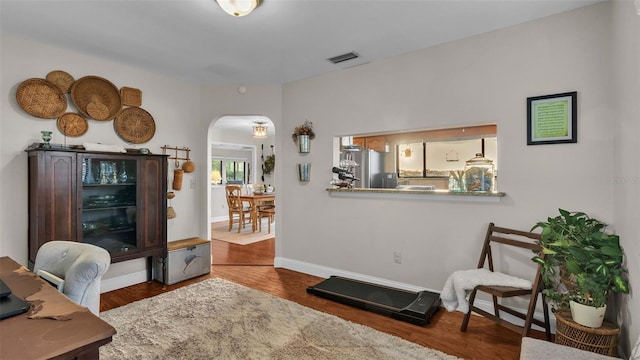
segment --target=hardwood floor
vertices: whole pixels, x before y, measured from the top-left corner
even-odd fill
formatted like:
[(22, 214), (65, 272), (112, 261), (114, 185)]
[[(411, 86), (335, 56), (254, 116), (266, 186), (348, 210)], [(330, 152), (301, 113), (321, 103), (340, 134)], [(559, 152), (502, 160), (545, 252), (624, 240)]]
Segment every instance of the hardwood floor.
[[(306, 288), (324, 279), (285, 269), (277, 269), (273, 268), (273, 239), (253, 244), (242, 246), (241, 252), (233, 246), (228, 246), (213, 239), (212, 248), (214, 263), (211, 274), (187, 280), (174, 285), (164, 286), (157, 282), (143, 283), (102, 294), (100, 311), (104, 311), (159, 294), (209, 278), (221, 278), (293, 301), (308, 307), (377, 329), (427, 347), (435, 349), (466, 359), (518, 359), (521, 339), (519, 335), (481, 317), (472, 317), (467, 332), (463, 333), (459, 329), (463, 316), (460, 312), (447, 313), (443, 308), (434, 316), (430, 324), (423, 326), (418, 326), (307, 294)], [(543, 333), (536, 332), (533, 336), (543, 338)], [(268, 257), (271, 264), (262, 265)], [(227, 265), (231, 263), (242, 263), (245, 265)]]
[(275, 238), (274, 238), (247, 245), (240, 245), (218, 240), (212, 239), (212, 261), (213, 265), (239, 265), (254, 266), (258, 265), (273, 266), (274, 262), (275, 246)]

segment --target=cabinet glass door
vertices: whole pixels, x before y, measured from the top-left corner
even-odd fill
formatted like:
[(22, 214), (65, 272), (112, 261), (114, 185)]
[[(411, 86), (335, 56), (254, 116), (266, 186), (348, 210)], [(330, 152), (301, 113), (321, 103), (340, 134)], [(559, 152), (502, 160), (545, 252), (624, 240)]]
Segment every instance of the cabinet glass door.
[(137, 173), (137, 160), (113, 157), (82, 157), (82, 171), (81, 177), (82, 185), (82, 205), (81, 218), (82, 234), (81, 241), (105, 248), (112, 254), (137, 251), (137, 211), (136, 207), (137, 191), (136, 177)]

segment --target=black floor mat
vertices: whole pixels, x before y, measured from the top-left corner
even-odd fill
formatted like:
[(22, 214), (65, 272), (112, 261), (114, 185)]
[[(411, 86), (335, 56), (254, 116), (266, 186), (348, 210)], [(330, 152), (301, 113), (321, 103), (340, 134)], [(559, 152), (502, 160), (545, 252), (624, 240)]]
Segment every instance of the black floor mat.
[(307, 292), (321, 297), (370, 311), (383, 314), (399, 320), (405, 321), (419, 325), (427, 324), (441, 305), (439, 294), (427, 291), (413, 292), (379, 285), (335, 276), (331, 276), (330, 278), (307, 288)]

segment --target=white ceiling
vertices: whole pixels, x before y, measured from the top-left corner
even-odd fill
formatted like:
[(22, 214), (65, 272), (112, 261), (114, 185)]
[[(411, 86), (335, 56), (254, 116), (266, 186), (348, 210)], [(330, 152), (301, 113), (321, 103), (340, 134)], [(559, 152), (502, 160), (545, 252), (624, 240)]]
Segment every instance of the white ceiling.
[[(213, 0), (0, 0), (0, 31), (28, 37), (44, 42), (124, 63), (130, 64), (198, 83), (231, 84), (285, 83), (392, 56), (516, 24), (595, 3), (602, 0), (265, 0), (258, 9), (246, 17), (235, 18), (224, 13)], [(325, 59), (351, 51), (357, 52), (362, 58), (335, 65)]]
[(275, 136), (275, 128), (273, 122), (267, 117), (257, 115), (255, 116), (235, 116), (226, 116), (222, 117), (216, 121), (214, 131), (221, 131), (226, 133), (224, 134), (230, 134), (230, 132), (234, 132), (236, 136), (244, 136), (249, 137), (253, 136), (253, 127), (258, 122), (263, 123), (263, 125), (267, 126), (267, 137), (271, 137)]

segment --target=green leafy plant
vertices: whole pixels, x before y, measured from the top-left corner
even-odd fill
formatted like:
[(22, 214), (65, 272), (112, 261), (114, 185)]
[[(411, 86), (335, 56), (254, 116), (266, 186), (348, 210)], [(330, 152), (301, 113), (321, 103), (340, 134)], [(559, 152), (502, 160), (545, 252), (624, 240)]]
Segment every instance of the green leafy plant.
[(296, 127), (295, 128), (293, 133), (292, 136), (293, 141), (296, 142), (298, 138), (298, 136), (303, 135), (308, 135), (310, 140), (315, 138), (315, 134), (313, 130), (313, 123), (307, 120), (303, 124)]
[(264, 173), (268, 175), (272, 172), (275, 166), (275, 155), (274, 154), (267, 156), (266, 159), (265, 158), (263, 168), (264, 169)]
[(541, 228), (541, 239), (539, 243), (542, 247), (542, 252), (533, 257), (533, 261), (541, 264), (543, 281), (545, 286), (543, 292), (551, 302), (553, 309), (568, 307), (570, 300), (586, 305), (600, 308), (606, 304), (609, 291), (628, 293), (629, 289), (626, 272), (622, 265), (624, 254), (619, 242), (619, 236), (606, 232), (606, 224), (581, 212), (570, 212), (559, 208), (560, 215), (548, 218), (546, 222), (538, 222), (531, 230)]

